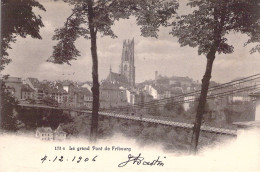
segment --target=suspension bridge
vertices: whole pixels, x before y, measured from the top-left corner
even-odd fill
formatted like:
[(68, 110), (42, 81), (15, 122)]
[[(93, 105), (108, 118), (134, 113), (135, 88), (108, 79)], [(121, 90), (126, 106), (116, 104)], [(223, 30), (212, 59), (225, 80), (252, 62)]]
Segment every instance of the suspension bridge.
[[(184, 94), (178, 95), (171, 97), (137, 104), (118, 107), (114, 107), (105, 109), (100, 109), (99, 115), (104, 116), (115, 118), (138, 121), (142, 122), (146, 122), (175, 127), (187, 129), (193, 129), (194, 124), (185, 122), (174, 121), (174, 119), (159, 119), (148, 114), (142, 112), (141, 109), (148, 109), (152, 108), (155, 104), (159, 106), (164, 106), (167, 102), (171, 101), (172, 105), (176, 105), (185, 103), (189, 103), (198, 101), (198, 97), (200, 90), (195, 91)], [(260, 79), (260, 74), (256, 74), (248, 77), (222, 84), (209, 88), (207, 99), (211, 99), (220, 98), (227, 96), (233, 95), (239, 93), (245, 93), (249, 95), (253, 90), (259, 89), (260, 84), (254, 83), (256, 84), (248, 84)], [(55, 109), (59, 110), (72, 111), (85, 114), (91, 116), (92, 112), (91, 110), (82, 110), (74, 108), (54, 107), (42, 105), (19, 104), (20, 107), (25, 108), (48, 109)], [(223, 128), (210, 126), (202, 124), (201, 131), (206, 132), (227, 135), (236, 136), (237, 131), (234, 129)], [(184, 100), (184, 96), (188, 96), (193, 97)]]
[[(134, 115), (130, 115), (132, 114), (127, 115), (119, 114), (111, 112), (101, 112), (103, 111), (99, 112), (99, 115), (106, 116), (110, 117), (123, 119), (130, 120), (134, 120), (142, 122), (146, 122), (153, 123), (170, 126), (175, 127), (183, 128), (188, 129), (193, 129), (194, 124), (188, 123), (171, 121), (167, 120), (144, 117), (141, 115), (136, 114)], [(90, 115), (92, 114), (92, 111), (86, 110), (79, 110), (67, 108), (61, 108), (48, 106), (40, 105), (33, 105), (23, 104), (19, 104), (20, 107), (25, 108), (29, 108), (48, 109), (53, 109), (71, 111), (78, 112)], [(231, 135), (236, 136), (236, 130), (221, 128), (214, 127), (203, 125), (201, 127), (201, 131), (219, 134), (227, 135)]]

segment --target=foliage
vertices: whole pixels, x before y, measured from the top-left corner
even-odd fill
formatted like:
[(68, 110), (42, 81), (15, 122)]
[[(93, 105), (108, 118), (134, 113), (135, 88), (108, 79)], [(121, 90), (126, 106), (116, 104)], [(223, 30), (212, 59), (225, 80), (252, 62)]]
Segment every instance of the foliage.
[(141, 26), (141, 35), (145, 37), (153, 37), (157, 38), (158, 36), (157, 32), (159, 31), (159, 27), (162, 26), (169, 26), (169, 21), (176, 13), (176, 11), (178, 7), (178, 2), (175, 0), (167, 1), (169, 0), (127, 0), (122, 2), (122, 4), (129, 8), (131, 14), (135, 16), (137, 21), (137, 25)]
[(58, 40), (58, 42), (54, 49), (52, 56), (47, 61), (59, 64), (65, 63), (70, 65), (70, 60), (76, 60), (76, 57), (80, 55), (80, 53), (74, 45), (76, 40), (81, 36), (87, 39), (90, 39), (91, 45), (92, 63), (93, 61), (92, 70), (93, 85), (92, 89), (93, 97), (91, 133), (90, 134), (92, 140), (96, 140), (98, 129), (99, 94), (98, 65), (97, 42), (97, 32), (102, 36), (108, 36), (115, 38), (116, 36), (111, 28), (115, 21), (122, 19), (127, 19), (131, 15), (135, 15), (137, 19), (137, 24), (141, 26), (142, 36), (150, 36), (157, 37), (156, 33), (160, 25), (166, 26), (168, 24), (167, 20), (171, 17), (177, 7), (176, 1), (169, 2), (165, 0), (105, 0), (107, 1), (99, 0), (96, 1), (92, 0), (82, 1), (84, 0), (63, 0), (74, 6), (72, 13), (67, 19), (62, 28), (55, 30), (54, 40)]
[[(135, 15), (137, 19), (137, 24), (141, 26), (141, 31), (143, 36), (158, 37), (157, 32), (160, 25), (168, 26), (168, 21), (178, 6), (176, 2), (174, 1), (169, 2), (165, 1), (153, 0), (147, 0), (143, 1), (139, 0), (109, 0), (105, 1), (99, 0), (93, 2), (93, 25), (95, 30), (95, 34), (99, 33), (101, 37), (106, 36), (110, 36), (112, 39), (117, 37), (111, 28), (115, 21), (122, 19), (128, 19), (130, 15)], [(75, 6), (73, 7), (72, 13), (67, 19), (63, 27), (55, 30), (55, 35), (53, 36), (53, 40), (57, 40), (59, 41), (55, 47), (52, 56), (47, 61), (55, 63), (60, 64), (66, 63), (70, 65), (70, 60), (76, 60), (76, 56), (80, 56), (80, 53), (74, 45), (76, 40), (81, 36), (87, 39), (91, 39), (89, 24), (89, 18), (88, 5), (86, 1), (67, 0), (65, 1)]]
[(48, 97), (44, 97), (42, 100), (42, 104), (43, 103), (49, 106), (58, 106), (58, 104), (57, 100), (54, 99), (54, 98), (47, 96)]
[[(205, 112), (205, 107), (209, 84), (216, 53), (233, 53), (233, 45), (228, 44), (226, 36), (231, 32), (238, 32), (249, 35), (249, 39), (246, 44), (257, 42), (259, 43), (260, 29), (260, 5), (259, 0), (252, 0), (248, 1), (244, 0), (234, 0), (230, 1), (220, 0), (219, 1), (213, 0), (190, 0), (187, 5), (194, 8), (193, 12), (190, 14), (178, 16), (176, 21), (172, 23), (173, 26), (171, 34), (174, 36), (178, 37), (178, 42), (183, 46), (198, 47), (198, 55), (202, 54), (206, 55), (207, 61), (206, 70), (202, 80), (202, 87), (194, 127), (191, 147), (195, 153), (196, 152), (199, 138), (200, 128), (204, 112)], [(252, 48), (251, 52), (255, 52), (259, 47)]]
[(152, 103), (148, 109), (148, 114), (151, 115), (156, 116), (160, 116), (161, 112), (160, 113), (159, 105), (158, 104), (154, 102), (155, 103)]
[(28, 35), (29, 35), (33, 38), (41, 39), (41, 37), (39, 33), (40, 28), (44, 26), (41, 19), (41, 16), (37, 16), (33, 11), (33, 8), (37, 8), (41, 10), (45, 11), (45, 8), (38, 2), (34, 0), (2, 0), (1, 3), (1, 54), (0, 71), (4, 69), (4, 66), (10, 62), (11, 60), (12, 59), (8, 58), (8, 54), (7, 50), (12, 48), (11, 47), (10, 43), (15, 43), (16, 41), (16, 37), (20, 35), (23, 39), (24, 38)]
[(29, 98), (27, 99), (26, 99), (29, 103), (30, 104), (36, 104), (36, 100), (34, 99)]
[(35, 128), (40, 127), (52, 127), (50, 128), (55, 129), (60, 125), (58, 124), (63, 124), (65, 125), (71, 123), (73, 120), (70, 115), (70, 114), (65, 113), (64, 114), (62, 110), (52, 109), (22, 109), (18, 111), (17, 119), (24, 124), (26, 129), (31, 130), (35, 130)]
[(64, 131), (68, 134), (76, 136), (77, 134), (78, 136), (79, 131), (77, 126), (72, 122), (64, 125), (63, 126), (63, 131)]
[(220, 1), (210, 0), (207, 1), (203, 0), (192, 0), (187, 4), (192, 8), (196, 8), (191, 14), (179, 16), (177, 18), (173, 23), (173, 28), (171, 34), (179, 38), (179, 43), (183, 46), (198, 47), (198, 54), (208, 54), (213, 45), (216, 46), (216, 50), (219, 54), (222, 53), (233, 53), (233, 46), (228, 44), (227, 40), (226, 35), (233, 31), (248, 34), (250, 38), (247, 43), (255, 42), (259, 42), (260, 30), (260, 9), (259, 0), (252, 0), (248, 1), (242, 0), (225, 1), (221, 0)]
[(171, 111), (177, 113), (177, 115), (179, 115), (183, 114), (185, 110), (184, 109), (183, 105), (181, 104), (177, 104), (173, 101), (170, 101), (166, 103), (164, 107), (166, 110)]
[(12, 95), (11, 93), (6, 90), (6, 88), (5, 84), (2, 79), (0, 82), (0, 89), (1, 93), (0, 98), (1, 99), (0, 104), (0, 116), (1, 114), (0, 120), (1, 124), (1, 128), (4, 129), (8, 130), (13, 131), (17, 130), (17, 117), (15, 111), (17, 107), (18, 103)]
[[(198, 107), (199, 102), (197, 101), (196, 101), (192, 104), (190, 104), (190, 107), (188, 111), (189, 114), (192, 115), (196, 114), (196, 111)], [(206, 102), (205, 107), (205, 108), (204, 112), (207, 113), (210, 111), (209, 105), (208, 102)]]

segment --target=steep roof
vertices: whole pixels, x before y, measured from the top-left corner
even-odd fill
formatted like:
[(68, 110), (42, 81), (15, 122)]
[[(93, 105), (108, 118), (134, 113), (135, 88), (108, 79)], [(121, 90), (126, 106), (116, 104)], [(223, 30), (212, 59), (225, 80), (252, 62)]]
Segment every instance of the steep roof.
[(74, 85), (72, 81), (65, 80), (64, 82), (63, 80), (61, 84), (64, 86)]
[(121, 88), (119, 88), (120, 86), (119, 85), (104, 81), (104, 83), (103, 81), (100, 87), (102, 89), (118, 90)]
[(50, 83), (40, 83), (39, 87), (38, 88), (43, 90), (45, 92), (52, 94), (63, 94), (67, 92), (61, 87), (54, 85)]
[(74, 91), (77, 93), (89, 96), (92, 96), (92, 92), (90, 92), (87, 88), (83, 87), (76, 87)]
[(108, 81), (112, 81), (113, 83), (113, 81), (121, 83), (128, 83), (128, 82), (127, 78), (123, 75), (117, 73), (111, 72), (110, 72), (107, 78)]
[(40, 84), (40, 81), (36, 78), (28, 78), (28, 80), (32, 83), (33, 87), (38, 88), (39, 88)]
[(157, 79), (156, 80), (157, 83), (168, 84), (169, 84), (169, 78), (168, 77), (159, 75)]
[(67, 134), (68, 133), (64, 132), (60, 124), (54, 132), (55, 133), (63, 134)]
[(34, 92), (34, 90), (27, 84), (23, 84), (21, 87), (22, 92), (23, 91), (30, 92)]
[(63, 87), (64, 86), (60, 83), (55, 83), (55, 87), (60, 90), (64, 90)]
[(6, 81), (6, 83), (10, 82), (15, 83), (13, 82), (20, 83), (22, 82), (21, 78), (17, 77), (13, 77), (9, 76), (8, 77), (3, 79), (5, 83)]
[(89, 84), (87, 85), (93, 86), (93, 82), (91, 81), (86, 81), (81, 83), (83, 84), (81, 85)]
[(36, 131), (43, 133), (47, 133), (52, 132), (52, 129), (49, 127), (38, 127)]
[(181, 77), (177, 76), (173, 76), (168, 79), (172, 80), (181, 81), (185, 81), (192, 82), (192, 79), (188, 77)]

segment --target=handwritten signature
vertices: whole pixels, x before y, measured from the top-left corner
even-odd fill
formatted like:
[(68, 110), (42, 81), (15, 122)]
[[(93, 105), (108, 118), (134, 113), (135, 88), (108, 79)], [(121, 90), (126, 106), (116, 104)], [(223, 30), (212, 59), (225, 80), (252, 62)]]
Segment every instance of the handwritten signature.
[[(143, 165), (158, 166), (164, 166), (164, 163), (160, 160), (160, 156), (157, 156), (159, 157), (155, 160), (151, 161), (147, 161), (144, 159), (145, 158), (141, 156), (141, 154), (140, 152), (138, 156), (134, 156), (130, 154), (128, 156), (128, 160), (123, 162), (118, 165), (118, 167), (123, 167), (127, 165), (129, 163), (135, 164), (138, 165)], [(165, 156), (164, 158), (166, 158)]]

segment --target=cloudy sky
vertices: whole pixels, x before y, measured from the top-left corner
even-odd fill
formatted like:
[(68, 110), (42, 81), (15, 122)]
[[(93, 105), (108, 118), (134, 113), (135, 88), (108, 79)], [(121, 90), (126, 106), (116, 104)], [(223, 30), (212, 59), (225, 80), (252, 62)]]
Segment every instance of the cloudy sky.
[[(121, 20), (114, 25), (113, 30), (119, 38), (113, 39), (106, 37), (98, 37), (99, 76), (101, 80), (107, 77), (110, 64), (114, 72), (118, 72), (122, 52), (123, 40), (135, 38), (135, 55), (136, 77), (136, 82), (140, 82), (154, 78), (154, 72), (157, 70), (160, 74), (168, 76), (188, 76), (196, 80), (201, 80), (205, 69), (206, 60), (205, 56), (198, 56), (197, 48), (182, 47), (178, 44), (177, 39), (168, 34), (172, 28), (160, 28), (159, 39), (151, 38), (145, 38), (140, 36), (140, 30), (134, 18), (127, 20)], [(57, 43), (51, 39), (55, 29), (63, 26), (66, 19), (71, 13), (71, 7), (62, 2), (45, 1), (41, 1), (47, 11), (46, 12), (36, 11), (37, 14), (41, 15), (45, 27), (40, 30), (43, 40), (37, 40), (30, 37), (24, 38), (18, 38), (18, 41), (12, 45), (12, 50), (9, 51), (10, 58), (12, 58), (12, 62), (4, 69), (3, 74), (10, 74), (10, 75), (24, 78), (29, 77), (36, 77), (41, 80), (46, 79), (51, 80), (62, 79), (67, 79), (79, 81), (91, 80), (91, 67), (92, 65), (89, 40), (79, 39), (76, 44), (81, 53), (77, 60), (73, 61), (71, 66), (54, 64), (45, 61), (52, 55), (53, 46)], [(256, 53), (251, 55), (249, 51), (251, 47), (243, 47), (244, 42), (247, 40), (247, 36), (236, 33), (228, 34), (228, 40), (235, 48), (234, 53), (227, 55), (218, 55), (214, 63), (212, 80), (219, 82), (227, 82), (237, 77), (243, 77), (255, 74), (260, 72), (260, 55)], [(184, 1), (181, 1), (180, 13), (186, 13), (189, 9), (183, 7)]]

